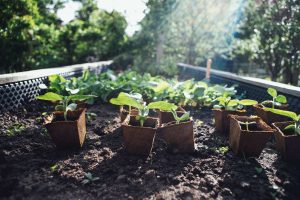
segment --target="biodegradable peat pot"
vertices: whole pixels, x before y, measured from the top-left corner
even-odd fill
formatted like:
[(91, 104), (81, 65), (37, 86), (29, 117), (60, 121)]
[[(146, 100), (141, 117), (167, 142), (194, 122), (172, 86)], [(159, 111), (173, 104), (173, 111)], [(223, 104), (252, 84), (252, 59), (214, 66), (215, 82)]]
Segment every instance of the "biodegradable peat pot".
[(193, 121), (191, 118), (189, 121), (181, 122), (177, 125), (175, 121), (164, 124), (163, 123), (161, 128), (159, 128), (159, 132), (160, 138), (164, 140), (167, 144), (169, 149), (174, 153), (190, 153), (194, 152), (195, 148), (194, 138), (193, 125)]
[[(239, 155), (243, 154), (248, 157), (259, 157), (262, 151), (270, 137), (275, 131), (268, 125), (259, 117), (255, 117), (241, 116), (231, 115), (230, 124), (230, 129), (229, 142), (230, 146), (235, 154)], [(241, 122), (256, 122), (256, 124), (249, 124), (249, 131), (247, 131), (245, 125), (238, 123)]]
[(86, 131), (86, 126), (85, 113), (86, 109), (77, 109), (79, 110), (72, 111), (68, 111), (67, 113), (67, 117), (68, 121), (64, 121), (64, 112), (54, 112), (45, 122), (45, 126), (47, 129), (51, 137), (57, 148), (62, 149), (73, 149), (82, 147), (83, 143), (85, 139)]
[(126, 151), (131, 154), (148, 156), (151, 153), (155, 136), (158, 124), (158, 119), (156, 118), (152, 118), (150, 117), (145, 120), (144, 125), (143, 127), (140, 126), (140, 122), (135, 119), (135, 116), (128, 115), (126, 119), (124, 121), (122, 125), (124, 143)]
[[(256, 104), (258, 105), (253, 105), (253, 107), (257, 116), (258, 116), (269, 125), (271, 126), (273, 122), (281, 122), (290, 120), (288, 118), (278, 114), (276, 114), (270, 111), (266, 111), (264, 110), (262, 105), (260, 104)], [(283, 105), (281, 106), (277, 106), (275, 107), (276, 109), (287, 110), (288, 106), (289, 105)]]
[(286, 121), (288, 122), (279, 122), (273, 123), (273, 127), (275, 128), (275, 137), (277, 150), (281, 153), (284, 159), (288, 161), (300, 161), (300, 153), (299, 155), (300, 147), (300, 136), (294, 134), (293, 130), (284, 130), (285, 127), (289, 125), (295, 123), (291, 121)]
[(130, 112), (123, 107), (121, 107), (120, 110), (120, 119), (121, 123), (124, 121), (129, 114), (133, 116), (139, 115), (138, 114), (138, 110), (136, 109), (131, 109), (131, 112), (129, 113)]
[(242, 116), (247, 114), (246, 110), (239, 110), (233, 111), (221, 109), (212, 109), (214, 114), (216, 130), (219, 132), (227, 135), (229, 133), (230, 121), (229, 115), (235, 115)]
[[(158, 110), (157, 113), (158, 111), (158, 116), (161, 124), (167, 123), (175, 121), (175, 119), (172, 113), (173, 112), (168, 111), (164, 111)], [(178, 109), (176, 111), (178, 117), (181, 117), (185, 112), (185, 111), (182, 107), (178, 107)]]

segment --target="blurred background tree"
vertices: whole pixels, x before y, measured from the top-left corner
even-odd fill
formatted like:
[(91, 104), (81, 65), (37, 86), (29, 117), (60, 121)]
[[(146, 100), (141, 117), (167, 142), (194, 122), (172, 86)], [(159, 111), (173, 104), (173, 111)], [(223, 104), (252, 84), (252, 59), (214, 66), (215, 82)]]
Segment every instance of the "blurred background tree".
[(127, 40), (127, 35), (124, 33), (127, 25), (125, 18), (119, 13), (115, 11), (109, 12), (99, 9), (96, 4), (95, 0), (75, 0), (81, 3), (81, 7), (77, 12), (75, 19), (64, 25), (57, 15), (57, 11), (64, 6), (65, 0), (18, 0), (14, 1), (8, 0), (2, 0), (0, 3), (1, 10), (0, 15), (0, 73), (5, 73), (35, 69), (53, 67), (79, 63), (112, 59), (123, 51), (123, 47)]
[(267, 70), (268, 73), (272, 81), (279, 81), (295, 85), (298, 85), (300, 62), (300, 1), (294, 0), (287, 0), (273, 1), (265, 0), (259, 1), (251, 0), (248, 5), (243, 23), (233, 49), (233, 55), (238, 62), (240, 57), (245, 57), (246, 62), (255, 64), (259, 67)]
[(134, 65), (137, 69), (153, 73), (162, 73), (170, 76), (176, 74), (176, 62), (182, 62), (194, 65), (203, 65), (208, 58), (220, 57), (227, 58), (230, 47), (234, 37), (234, 31), (237, 26), (237, 21), (240, 15), (238, 13), (242, 5), (240, 0), (223, 0), (225, 1), (213, 0), (209, 1), (205, 0), (148, 0), (147, 5), (148, 9), (144, 18), (141, 22), (141, 29), (130, 39), (133, 45)]

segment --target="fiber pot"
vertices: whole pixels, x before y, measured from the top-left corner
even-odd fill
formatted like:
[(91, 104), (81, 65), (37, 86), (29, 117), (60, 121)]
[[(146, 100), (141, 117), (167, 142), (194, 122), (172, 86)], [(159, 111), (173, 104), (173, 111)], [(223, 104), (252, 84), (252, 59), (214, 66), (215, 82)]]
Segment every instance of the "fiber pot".
[[(270, 137), (275, 131), (268, 125), (259, 117), (255, 117), (241, 116), (231, 115), (230, 124), (230, 129), (229, 142), (230, 146), (235, 154), (239, 155), (243, 154), (248, 157), (259, 157), (263, 149), (268, 141)], [(238, 123), (241, 122), (256, 122), (256, 124), (250, 124), (248, 132), (245, 125)]]
[(130, 115), (134, 116), (138, 115), (138, 110), (133, 108), (133, 110), (132, 108), (130, 114), (129, 111), (130, 110), (128, 110), (123, 107), (121, 107), (120, 110), (120, 119), (121, 123), (125, 120), (129, 113)]
[(177, 125), (176, 122), (171, 122), (164, 124), (162, 124), (162, 127), (158, 130), (161, 139), (162, 139), (167, 143), (169, 151), (170, 150), (174, 153), (190, 153), (194, 152), (195, 148), (194, 139), (193, 125), (193, 121), (192, 119), (190, 120), (185, 122), (181, 122)]
[(72, 111), (68, 111), (67, 113), (67, 117), (68, 121), (65, 121), (64, 116), (64, 112), (58, 111), (60, 112), (55, 112), (45, 120), (45, 126), (47, 129), (53, 141), (57, 148), (62, 149), (71, 149), (83, 147), (82, 146), (85, 139), (86, 131), (86, 124), (85, 115), (86, 109), (77, 109), (79, 110)]
[[(168, 111), (164, 111), (158, 110), (157, 113), (158, 111), (158, 116), (161, 124), (167, 123), (175, 121), (175, 119), (172, 113), (173, 112)], [(176, 111), (178, 117), (181, 117), (185, 112), (185, 111), (182, 107), (178, 107), (178, 109)]]
[[(258, 116), (269, 125), (270, 125), (271, 127), (272, 123), (277, 122), (287, 121), (289, 120), (288, 118), (278, 114), (273, 113), (270, 111), (266, 111), (264, 110), (262, 105), (260, 104), (256, 104), (258, 105), (253, 105), (253, 107), (257, 116)], [(289, 105), (284, 105), (275, 108), (278, 109), (287, 110), (288, 106)]]
[(286, 121), (288, 122), (279, 122), (273, 123), (273, 127), (275, 128), (275, 137), (277, 150), (281, 153), (284, 159), (288, 161), (300, 161), (300, 153), (299, 155), (300, 147), (300, 136), (294, 134), (293, 130), (284, 130), (285, 127), (289, 125), (295, 123), (291, 121)]
[(155, 136), (158, 124), (158, 119), (156, 118), (150, 118), (150, 117), (145, 120), (144, 125), (143, 127), (140, 126), (140, 122), (135, 119), (135, 116), (128, 115), (126, 119), (124, 121), (122, 125), (124, 143), (126, 151), (131, 154), (148, 156), (151, 153)]
[(246, 111), (247, 110), (239, 110), (233, 111), (221, 109), (212, 109), (214, 114), (216, 130), (219, 132), (227, 135), (229, 133), (230, 121), (229, 115), (235, 115), (242, 116), (247, 114)]

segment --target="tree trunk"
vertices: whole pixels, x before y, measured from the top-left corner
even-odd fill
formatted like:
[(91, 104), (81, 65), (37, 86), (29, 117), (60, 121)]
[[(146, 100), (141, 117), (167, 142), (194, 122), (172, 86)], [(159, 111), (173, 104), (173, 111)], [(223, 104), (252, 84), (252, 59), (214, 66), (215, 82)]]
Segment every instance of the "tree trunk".
[(292, 75), (291, 84), (297, 86), (298, 86), (299, 80), (300, 69), (298, 68), (294, 68)]
[(158, 39), (156, 49), (156, 62), (158, 66), (161, 62), (162, 57), (163, 58), (164, 53), (163, 48), (164, 40), (165, 38), (163, 33), (159, 33), (158, 35)]

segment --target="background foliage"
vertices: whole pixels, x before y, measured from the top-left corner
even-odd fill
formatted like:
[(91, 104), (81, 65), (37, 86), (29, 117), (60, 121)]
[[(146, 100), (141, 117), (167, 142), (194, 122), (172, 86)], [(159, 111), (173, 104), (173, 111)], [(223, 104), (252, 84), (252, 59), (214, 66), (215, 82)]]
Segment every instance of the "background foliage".
[(253, 63), (266, 70), (273, 81), (279, 81), (295, 85), (298, 85), (300, 62), (300, 1), (294, 0), (289, 0), (271, 1), (267, 0), (257, 1), (252, 0), (248, 5), (243, 23), (233, 49), (233, 55), (238, 62), (241, 57), (250, 65)]
[(176, 74), (176, 63), (181, 62), (189, 64), (203, 66), (208, 58), (213, 58), (213, 67), (224, 70), (278, 81), (295, 85), (299, 85), (300, 61), (300, 1), (294, 0), (280, 0), (276, 1), (264, 0), (152, 0), (146, 1), (145, 17), (140, 23), (140, 28), (131, 38), (125, 34), (127, 23), (124, 17), (116, 11), (108, 12), (98, 8), (95, 0), (73, 0), (81, 3), (81, 8), (77, 11), (75, 19), (65, 25), (57, 16), (57, 11), (62, 8), (67, 0), (1, 0), (0, 5), (0, 73), (10, 72), (96, 61), (114, 59), (115, 63), (114, 67), (123, 70), (129, 67), (142, 72), (172, 76)]
[(82, 4), (81, 8), (77, 11), (76, 18), (67, 24), (63, 24), (57, 15), (58, 9), (62, 8), (65, 1), (61, 0), (1, 0), (0, 5), (1, 10), (0, 15), (0, 73), (4, 73), (41, 68), (54, 67), (71, 64), (110, 59), (117, 55), (123, 50), (123, 46), (127, 39), (125, 33), (125, 29), (127, 25), (125, 18), (119, 13), (115, 11), (111, 12), (107, 12), (99, 9), (94, 0), (75, 0)]

